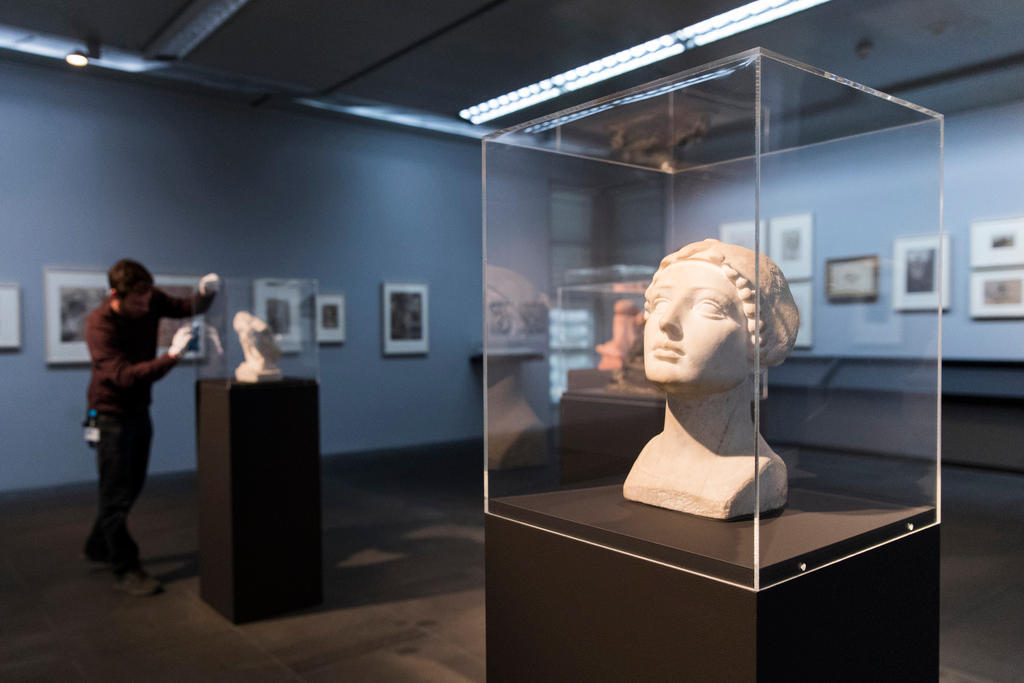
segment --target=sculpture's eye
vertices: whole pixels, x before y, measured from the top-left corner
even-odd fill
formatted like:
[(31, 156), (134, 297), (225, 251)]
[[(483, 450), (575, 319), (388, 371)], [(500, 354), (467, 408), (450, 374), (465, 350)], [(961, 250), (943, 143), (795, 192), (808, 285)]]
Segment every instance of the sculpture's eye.
[(696, 310), (699, 314), (705, 317), (715, 319), (721, 319), (727, 317), (726, 309), (717, 302), (711, 299), (702, 299), (697, 303)]
[(652, 303), (651, 311), (655, 313), (664, 313), (670, 305), (670, 299), (663, 296), (657, 296)]

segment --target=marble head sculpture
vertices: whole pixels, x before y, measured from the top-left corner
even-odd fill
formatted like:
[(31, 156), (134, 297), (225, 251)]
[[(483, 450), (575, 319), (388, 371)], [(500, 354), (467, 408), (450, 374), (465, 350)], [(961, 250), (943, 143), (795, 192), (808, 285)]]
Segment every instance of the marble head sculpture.
[(233, 328), (238, 335), (245, 359), (236, 369), (235, 374), (237, 380), (241, 382), (260, 382), (278, 380), (282, 377), (281, 371), (276, 365), (276, 361), (280, 358), (281, 352), (270, 327), (262, 320), (246, 311), (239, 311), (233, 318)]
[[(754, 395), (755, 358), (761, 369), (781, 364), (794, 346), (800, 318), (786, 280), (778, 266), (762, 253), (757, 269), (753, 250), (709, 239), (687, 245), (663, 259), (645, 294), (644, 362), (646, 377), (667, 392), (665, 430), (646, 443), (622, 487), (627, 499), (707, 517), (726, 519), (752, 515), (755, 507), (755, 451), (762, 512), (784, 507), (788, 497), (786, 466), (754, 429), (751, 406)], [(760, 319), (756, 314), (760, 298)]]

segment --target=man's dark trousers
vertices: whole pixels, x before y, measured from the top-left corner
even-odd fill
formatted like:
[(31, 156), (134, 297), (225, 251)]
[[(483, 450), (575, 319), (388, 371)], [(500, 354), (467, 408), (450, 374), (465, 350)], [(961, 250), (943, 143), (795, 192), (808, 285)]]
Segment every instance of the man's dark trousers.
[(124, 414), (101, 413), (98, 417), (100, 440), (97, 446), (97, 458), (99, 474), (99, 513), (85, 546), (85, 553), (91, 560), (110, 562), (115, 573), (120, 574), (140, 568), (138, 547), (128, 531), (126, 522), (128, 514), (141, 491), (146, 477), (152, 433), (152, 425), (148, 409)]

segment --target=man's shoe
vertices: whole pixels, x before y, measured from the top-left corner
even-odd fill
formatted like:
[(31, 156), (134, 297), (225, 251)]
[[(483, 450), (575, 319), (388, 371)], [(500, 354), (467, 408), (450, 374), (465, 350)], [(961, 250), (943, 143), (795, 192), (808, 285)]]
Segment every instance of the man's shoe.
[(141, 569), (131, 570), (119, 576), (114, 585), (116, 589), (126, 592), (130, 595), (140, 597), (154, 595), (163, 591), (163, 587), (161, 583)]

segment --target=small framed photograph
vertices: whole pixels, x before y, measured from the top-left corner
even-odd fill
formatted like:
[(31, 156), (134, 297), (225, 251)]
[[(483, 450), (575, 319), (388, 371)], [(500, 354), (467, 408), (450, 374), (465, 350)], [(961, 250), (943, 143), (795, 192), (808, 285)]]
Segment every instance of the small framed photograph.
[(319, 294), (316, 298), (316, 308), (317, 314), (316, 331), (317, 339), (320, 344), (339, 344), (345, 342), (345, 294)]
[(768, 255), (779, 267), (789, 281), (812, 278), (813, 271), (813, 219), (811, 213), (805, 213), (774, 218), (770, 219), (769, 228)]
[(871, 302), (878, 299), (879, 255), (862, 256), (826, 260), (826, 298), (833, 303), (860, 302)]
[(284, 280), (264, 278), (253, 280), (253, 314), (265, 322), (273, 332), (282, 353), (300, 353), (303, 340), (301, 314), (301, 303), (302, 297), (301, 282), (297, 280)]
[(971, 268), (990, 267), (1024, 266), (1024, 217), (1008, 219), (973, 221), (970, 226), (971, 244)]
[(934, 234), (919, 236), (897, 238), (894, 242), (893, 269), (894, 276), (893, 291), (893, 309), (902, 311), (937, 310), (941, 299), (943, 311), (949, 308), (950, 239), (948, 234)]
[(794, 348), (811, 348), (813, 341), (813, 290), (811, 281), (790, 283), (790, 290), (800, 315), (800, 322)]
[(420, 355), (427, 354), (429, 349), (429, 326), (428, 285), (420, 283), (383, 283), (381, 288), (382, 300), (382, 334), (384, 355)]
[(15, 283), (0, 283), (0, 349), (16, 349), (21, 347), (21, 314), (19, 285)]
[[(194, 350), (186, 350), (179, 359), (186, 361), (196, 361), (205, 358), (206, 352), (206, 334), (204, 317), (201, 315), (190, 318), (161, 318), (158, 324), (157, 339), (157, 356), (165, 354), (169, 348), (175, 332), (182, 326), (190, 323), (194, 325), (197, 339)], [(154, 278), (154, 287), (175, 298), (196, 299), (200, 276), (166, 275), (156, 274)]]
[[(755, 250), (755, 224), (754, 220), (727, 222), (719, 225), (719, 241), (726, 243), (744, 247), (751, 250)], [(768, 242), (767, 236), (768, 224), (762, 219), (760, 233), (760, 241), (763, 252)]]
[(975, 318), (1024, 318), (1024, 268), (978, 271), (971, 273), (971, 316)]
[(46, 352), (47, 364), (67, 364), (90, 363), (90, 358), (85, 339), (85, 324), (88, 314), (103, 303), (110, 289), (106, 272), (53, 269), (44, 269), (44, 302), (46, 337)]

